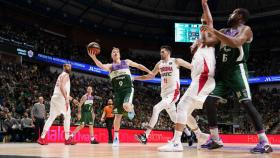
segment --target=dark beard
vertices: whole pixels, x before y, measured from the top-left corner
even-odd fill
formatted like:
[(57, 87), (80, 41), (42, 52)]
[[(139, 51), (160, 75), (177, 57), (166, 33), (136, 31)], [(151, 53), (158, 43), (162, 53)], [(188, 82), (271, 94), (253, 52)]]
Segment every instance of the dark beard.
[(64, 71), (69, 74), (71, 73), (71, 70), (67, 70), (65, 69)]
[(234, 26), (235, 22), (236, 23), (235, 19), (230, 19), (227, 21), (227, 25), (230, 27)]

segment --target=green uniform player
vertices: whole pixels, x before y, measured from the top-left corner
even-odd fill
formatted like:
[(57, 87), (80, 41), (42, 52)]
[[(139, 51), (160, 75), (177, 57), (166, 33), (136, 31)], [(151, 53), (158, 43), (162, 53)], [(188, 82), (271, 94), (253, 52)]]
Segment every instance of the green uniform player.
[[(224, 98), (224, 97), (229, 95), (231, 91), (234, 91), (239, 100), (240, 101), (247, 100), (251, 100), (251, 95), (249, 86), (248, 81), (248, 72), (246, 63), (248, 59), (249, 55), (249, 50), (252, 39), (237, 48), (233, 48), (229, 46), (222, 44), (219, 45), (219, 48), (216, 48), (216, 57), (217, 55), (216, 62), (216, 72), (215, 76), (216, 86), (214, 90), (210, 95), (216, 97)], [(232, 36), (238, 33), (238, 30), (230, 29), (223, 30), (226, 35)]]
[(98, 67), (109, 72), (109, 74), (111, 81), (113, 90), (114, 98), (115, 109), (114, 110), (115, 115), (114, 122), (114, 134), (113, 147), (118, 147), (119, 145), (119, 133), (120, 125), (123, 114), (128, 114), (128, 116), (131, 120), (134, 116), (134, 108), (132, 103), (134, 91), (131, 75), (129, 67), (134, 67), (151, 74), (152, 72), (142, 65), (134, 62), (130, 60), (121, 60), (120, 57), (120, 51), (119, 49), (114, 47), (112, 50), (111, 55), (113, 62), (108, 64), (104, 64), (99, 61), (96, 56), (95, 52), (92, 50), (88, 50), (89, 55)]
[(258, 145), (250, 150), (253, 153), (269, 153), (273, 151), (265, 132), (260, 114), (252, 103), (251, 99), (251, 95), (247, 78), (248, 74), (246, 62), (247, 62), (249, 56), (249, 52), (250, 44), (253, 38), (253, 33), (250, 27), (245, 25), (246, 21), (248, 20), (249, 14), (248, 10), (241, 8), (237, 8), (229, 17), (228, 22), (229, 28), (223, 29), (219, 31), (213, 28), (206, 26), (202, 26), (202, 30), (210, 33), (214, 35), (218, 40), (220, 44), (218, 49), (216, 49), (217, 56), (216, 65), (216, 74), (215, 78), (216, 82), (216, 86), (212, 94), (208, 96), (204, 104), (204, 108), (206, 109), (211, 136), (208, 142), (202, 146), (209, 149), (214, 149), (222, 147), (223, 143), (219, 137), (217, 123), (217, 111), (216, 107), (218, 98), (223, 97), (228, 94), (229, 91), (234, 91), (239, 100), (240, 103), (247, 113), (251, 119), (256, 131), (258, 134)]
[(114, 63), (112, 65), (112, 70), (110, 73), (110, 77), (112, 85), (114, 96), (115, 109), (114, 109), (113, 113), (116, 114), (125, 114), (126, 112), (124, 108), (123, 109), (123, 104), (126, 103), (132, 104), (133, 94), (134, 96), (134, 90), (131, 75), (128, 64), (127, 64), (125, 60), (120, 60), (122, 61), (118, 64)]
[(98, 143), (94, 137), (94, 132), (93, 128), (95, 116), (93, 106), (93, 102), (94, 96), (93, 98), (92, 93), (93, 91), (91, 86), (88, 86), (87, 89), (87, 93), (82, 97), (78, 106), (78, 113), (77, 118), (78, 116), (78, 122), (76, 123), (80, 125), (73, 131), (73, 132), (71, 136), (74, 137), (78, 131), (79, 131), (87, 125), (88, 127), (89, 125), (90, 140), (91, 144), (98, 144)]

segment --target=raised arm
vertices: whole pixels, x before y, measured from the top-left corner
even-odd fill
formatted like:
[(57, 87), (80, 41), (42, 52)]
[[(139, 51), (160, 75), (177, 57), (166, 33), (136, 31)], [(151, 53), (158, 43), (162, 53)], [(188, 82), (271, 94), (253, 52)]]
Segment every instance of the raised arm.
[(204, 18), (206, 20), (207, 24), (209, 27), (213, 27), (213, 19), (209, 8), (207, 2), (209, 0), (203, 0), (201, 1), (202, 5), (202, 6)]
[(128, 65), (132, 67), (134, 67), (143, 71), (147, 72), (149, 74), (153, 73), (143, 65), (142, 64), (138, 64), (138, 63), (132, 61), (132, 60), (127, 59), (125, 60)]
[(205, 30), (212, 33), (223, 43), (233, 48), (237, 48), (243, 45), (243, 44), (251, 39), (252, 39), (253, 35), (251, 28), (249, 26), (245, 26), (242, 28), (237, 36), (233, 37), (224, 34), (224, 33), (213, 28), (210, 28), (206, 26), (204, 26)]
[(88, 54), (98, 67), (106, 71), (111, 71), (111, 66), (113, 65), (109, 64), (103, 64), (102, 62), (98, 60), (95, 54), (88, 52)]
[(151, 73), (147, 75), (138, 76), (134, 77), (134, 80), (151, 80), (152, 79), (158, 74), (159, 70), (159, 61), (155, 66)]
[(176, 64), (180, 66), (191, 70), (192, 69), (192, 65), (188, 62), (180, 58), (176, 58), (175, 63), (176, 61)]

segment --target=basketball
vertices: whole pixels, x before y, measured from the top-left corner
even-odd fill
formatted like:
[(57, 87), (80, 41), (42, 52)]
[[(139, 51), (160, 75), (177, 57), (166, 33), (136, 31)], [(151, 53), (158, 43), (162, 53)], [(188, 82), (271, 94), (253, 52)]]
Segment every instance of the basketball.
[(100, 45), (96, 42), (92, 42), (88, 44), (87, 48), (89, 53), (94, 53), (92, 54), (98, 55), (100, 52)]

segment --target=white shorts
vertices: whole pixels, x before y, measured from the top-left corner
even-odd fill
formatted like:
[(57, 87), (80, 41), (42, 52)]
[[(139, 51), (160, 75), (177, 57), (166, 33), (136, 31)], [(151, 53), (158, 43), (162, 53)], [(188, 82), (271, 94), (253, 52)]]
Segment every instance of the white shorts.
[(208, 95), (214, 90), (215, 86), (214, 73), (215, 75), (215, 63), (216, 65), (215, 58), (215, 50), (212, 46), (207, 48), (199, 48), (195, 54), (192, 60), (193, 69), (192, 70), (191, 75), (192, 77), (192, 81), (189, 87), (181, 99), (182, 100), (183, 100), (189, 97), (193, 99), (192, 100), (196, 102), (197, 109), (201, 109), (204, 102)]
[(71, 113), (71, 109), (70, 105), (68, 105), (69, 107), (66, 106), (66, 104), (65, 100), (63, 96), (55, 95), (54, 94), (51, 98), (50, 109), (50, 115), (57, 116), (61, 114), (65, 115), (63, 116), (70, 115)]

